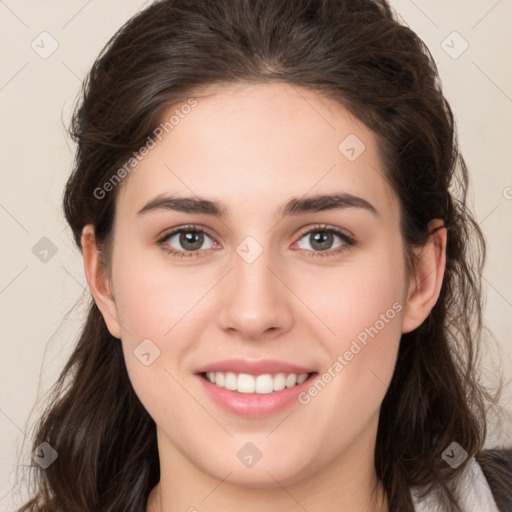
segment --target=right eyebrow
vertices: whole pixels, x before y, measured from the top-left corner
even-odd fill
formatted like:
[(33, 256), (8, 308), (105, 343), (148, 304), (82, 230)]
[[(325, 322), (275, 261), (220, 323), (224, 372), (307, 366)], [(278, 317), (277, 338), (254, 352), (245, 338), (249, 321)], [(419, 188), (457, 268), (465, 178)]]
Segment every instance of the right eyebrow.
[(221, 218), (225, 218), (228, 211), (217, 202), (195, 196), (186, 197), (168, 196), (158, 196), (144, 205), (137, 213), (140, 215), (157, 210), (169, 210), (190, 213), (196, 213), (210, 215)]

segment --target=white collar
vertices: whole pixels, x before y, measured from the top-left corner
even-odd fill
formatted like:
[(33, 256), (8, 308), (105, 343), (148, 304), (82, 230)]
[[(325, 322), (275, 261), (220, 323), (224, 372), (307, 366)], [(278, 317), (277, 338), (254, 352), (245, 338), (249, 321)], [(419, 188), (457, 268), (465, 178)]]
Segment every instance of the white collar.
[[(461, 505), (462, 510), (466, 512), (499, 512), (487, 481), (476, 459), (472, 457), (466, 466), (461, 476), (459, 486), (460, 490), (456, 493)], [(420, 487), (411, 487), (411, 493), (415, 509), (415, 512), (441, 512), (437, 489), (434, 489), (420, 501), (417, 495), (421, 489)]]

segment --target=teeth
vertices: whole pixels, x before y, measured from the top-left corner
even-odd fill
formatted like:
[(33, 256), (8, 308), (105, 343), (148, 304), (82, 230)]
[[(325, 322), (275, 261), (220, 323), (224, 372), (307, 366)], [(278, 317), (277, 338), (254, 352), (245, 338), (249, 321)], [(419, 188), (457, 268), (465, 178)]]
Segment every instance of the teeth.
[(226, 373), (224, 379), (224, 387), (229, 390), (236, 390), (237, 386), (237, 378), (235, 374), (233, 373)]
[(309, 374), (301, 374), (297, 376), (296, 384), (300, 384), (304, 382), (308, 378)]
[(255, 393), (255, 380), (253, 376), (246, 374), (239, 374), (238, 377), (236, 390), (242, 393)]
[(292, 387), (296, 385), (301, 384), (309, 377), (309, 373), (297, 374), (287, 374), (281, 373), (273, 375), (269, 374), (254, 376), (247, 374), (236, 374), (232, 372), (208, 372), (206, 375), (207, 380), (217, 386), (242, 393), (249, 393), (266, 394)]
[(255, 392), (261, 394), (267, 394), (273, 392), (273, 380), (272, 376), (268, 374), (257, 376), (255, 383)]
[(297, 375), (295, 374), (291, 374), (287, 376), (286, 381), (286, 387), (289, 388), (297, 384)]
[(273, 381), (273, 389), (274, 391), (278, 391), (284, 389), (286, 386), (286, 375), (282, 373), (278, 373), (280, 374), (275, 375)]

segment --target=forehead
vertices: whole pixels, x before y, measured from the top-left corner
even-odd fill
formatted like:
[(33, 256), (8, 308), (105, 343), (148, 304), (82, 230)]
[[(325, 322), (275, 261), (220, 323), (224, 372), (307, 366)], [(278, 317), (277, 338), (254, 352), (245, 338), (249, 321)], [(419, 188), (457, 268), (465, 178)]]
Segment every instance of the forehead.
[(165, 193), (193, 195), (215, 199), (219, 198), (225, 203), (244, 208), (276, 208), (291, 197), (324, 193), (345, 192), (363, 197), (391, 215), (397, 214), (397, 201), (386, 180), (375, 134), (338, 103), (327, 99), (313, 91), (283, 83), (238, 83), (230, 86), (211, 86), (194, 97), (196, 102), (194, 107), (181, 108), (186, 102), (173, 106), (163, 115), (162, 123), (167, 122), (167, 131), (150, 151), (141, 159), (119, 191), (117, 208), (128, 214), (133, 214), (152, 198)]

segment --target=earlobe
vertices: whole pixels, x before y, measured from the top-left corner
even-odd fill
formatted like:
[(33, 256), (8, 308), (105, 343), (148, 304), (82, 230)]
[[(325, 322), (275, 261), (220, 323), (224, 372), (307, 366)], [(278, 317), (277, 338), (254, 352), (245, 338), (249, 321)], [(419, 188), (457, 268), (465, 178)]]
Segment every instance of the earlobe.
[(97, 306), (101, 312), (108, 329), (112, 336), (120, 339), (121, 335), (116, 306), (109, 277), (105, 267), (100, 260), (100, 254), (95, 235), (94, 226), (90, 224), (83, 228), (81, 239), (82, 251), (85, 272), (88, 284)]
[(406, 305), (402, 319), (402, 333), (407, 333), (419, 327), (428, 316), (438, 299), (440, 293), (446, 266), (446, 254), (447, 230), (441, 219), (433, 219), (428, 226), (428, 230), (432, 233), (424, 246), (415, 251), (417, 256), (414, 263), (415, 272), (411, 279), (407, 296)]

